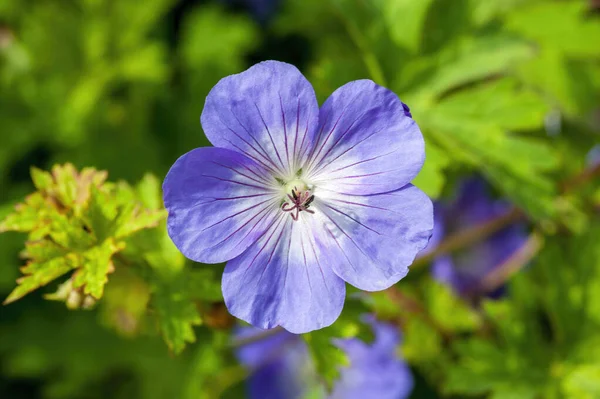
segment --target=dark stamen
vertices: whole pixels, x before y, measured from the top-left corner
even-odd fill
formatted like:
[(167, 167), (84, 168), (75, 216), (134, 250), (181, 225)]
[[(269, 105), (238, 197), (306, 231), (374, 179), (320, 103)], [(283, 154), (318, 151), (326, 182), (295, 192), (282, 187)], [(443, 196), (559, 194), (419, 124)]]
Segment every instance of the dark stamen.
[(309, 191), (299, 191), (295, 186), (291, 191), (291, 195), (287, 193), (287, 196), (291, 202), (283, 202), (281, 209), (286, 212), (290, 212), (290, 215), (294, 221), (298, 220), (300, 212), (305, 211), (310, 214), (314, 214), (314, 211), (308, 209), (310, 205), (315, 199), (314, 195), (311, 195)]

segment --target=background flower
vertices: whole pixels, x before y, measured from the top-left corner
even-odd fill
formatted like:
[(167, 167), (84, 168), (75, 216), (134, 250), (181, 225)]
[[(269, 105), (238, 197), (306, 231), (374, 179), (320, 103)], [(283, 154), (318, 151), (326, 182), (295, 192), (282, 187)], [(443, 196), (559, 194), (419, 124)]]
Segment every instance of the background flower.
[[(409, 396), (413, 387), (413, 379), (409, 367), (397, 356), (400, 339), (397, 329), (393, 326), (376, 320), (372, 316), (364, 319), (372, 326), (375, 339), (370, 345), (358, 339), (336, 339), (335, 344), (348, 356), (349, 365), (340, 369), (340, 377), (334, 383), (332, 392), (326, 396), (331, 399), (378, 398), (403, 399)], [(267, 338), (244, 345), (236, 352), (240, 361), (250, 369), (251, 375), (247, 382), (250, 399), (293, 399), (305, 397), (310, 389), (315, 390), (318, 379), (306, 346), (300, 336), (283, 331)], [(255, 328), (244, 327), (237, 330), (237, 338), (247, 338), (263, 332)]]
[[(526, 225), (517, 222), (506, 226), (490, 236), (465, 249), (449, 255), (443, 255), (434, 259), (432, 271), (434, 278), (451, 285), (457, 292), (463, 295), (477, 292), (483, 279), (492, 271), (500, 266), (525, 244), (527, 237)], [(511, 211), (511, 204), (501, 199), (493, 199), (485, 181), (480, 178), (474, 177), (465, 180), (459, 184), (458, 189), (453, 198), (447, 201), (440, 201), (435, 204), (435, 220), (434, 233), (424, 254), (434, 249), (446, 237), (452, 233), (490, 221)]]

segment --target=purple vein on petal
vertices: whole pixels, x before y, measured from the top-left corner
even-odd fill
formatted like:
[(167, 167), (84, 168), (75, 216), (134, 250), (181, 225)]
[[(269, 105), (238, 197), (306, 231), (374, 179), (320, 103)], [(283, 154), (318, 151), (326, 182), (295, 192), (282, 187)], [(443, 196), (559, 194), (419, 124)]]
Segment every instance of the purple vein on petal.
[(261, 184), (268, 184), (270, 183), (261, 176), (257, 176), (262, 180), (257, 180), (257, 179), (247, 175), (236, 169), (232, 167), (225, 165), (219, 163), (214, 161), (210, 161), (214, 164), (222, 167), (226, 169), (230, 170), (255, 182)]
[(288, 165), (289, 168), (290, 166), (290, 162), (288, 146), (287, 131), (285, 113), (282, 102), (281, 95), (278, 93), (282, 118), (283, 127), (284, 131), (284, 142), (286, 153), (286, 157)]
[(312, 285), (310, 281), (310, 275), (309, 275), (307, 262), (305, 249), (304, 245), (304, 241), (303, 234), (301, 234), (300, 237), (302, 252), (303, 256), (303, 260), (307, 278), (308, 283), (311, 294), (312, 294)]
[(259, 159), (258, 159), (231, 141), (225, 138), (224, 139), (224, 140), (234, 147), (241, 153), (247, 156), (274, 174), (278, 173), (277, 171), (270, 166), (266, 164)]
[[(245, 127), (239, 120), (235, 114), (236, 113), (231, 113), (240, 125), (246, 132), (256, 143), (263, 151), (265, 153), (262, 153), (242, 136), (224, 122), (220, 114), (218, 116), (221, 123), (230, 131), (237, 137), (255, 151), (258, 155), (262, 156), (265, 160), (273, 165), (277, 170), (277, 165), (268, 157), (267, 153), (262, 146), (257, 140)], [(253, 159), (257, 160), (249, 154), (248, 151), (242, 149), (236, 145), (233, 144), (230, 140), (226, 140), (240, 150), (240, 151)], [(262, 166), (268, 167), (265, 165), (261, 162)], [(267, 168), (271, 169), (270, 167)]]
[[(369, 139), (376, 134), (377, 134), (383, 130), (381, 129), (377, 131), (372, 133), (364, 138), (358, 142), (349, 147), (337, 156), (328, 162), (324, 164), (319, 163), (316, 168), (312, 175), (316, 175), (328, 166), (356, 147), (361, 144), (365, 141)], [(325, 160), (325, 156), (322, 161), (321, 162)]]
[(299, 129), (300, 106), (300, 100), (298, 97), (297, 108), (297, 114), (296, 129), (292, 154), (294, 158), (294, 169), (298, 168), (297, 161), (301, 161), (296, 159), (297, 149), (297, 144)]
[(265, 187), (259, 186), (254, 185), (234, 180), (221, 178), (217, 176), (203, 174), (201, 175), (202, 177), (213, 178), (222, 181), (224, 181), (245, 186), (255, 188), (262, 190), (262, 192), (270, 192)]
[[(292, 232), (290, 231), (288, 243), (287, 252), (287, 262), (285, 266), (286, 269), (285, 274), (282, 292), (285, 293), (287, 281), (288, 276), (290, 267), (290, 259), (289, 261), (290, 255), (292, 236)], [(289, 227), (293, 229), (293, 226)]]
[(312, 250), (313, 253), (318, 266), (319, 266), (320, 271), (323, 279), (324, 284), (328, 292), (328, 294), (331, 294), (324, 275), (323, 269), (320, 263), (317, 255), (316, 252), (313, 241), (311, 239), (309, 235), (308, 240), (311, 246)]
[(383, 235), (383, 234), (374, 229), (367, 226), (361, 222), (349, 215), (344, 212), (325, 203), (324, 206), (350, 219), (356, 223), (369, 230), (379, 235)]
[(344, 250), (335, 236), (327, 226), (325, 226), (325, 228), (340, 250), (344, 255), (344, 256), (350, 265), (351, 265), (355, 272), (357, 272), (357, 270), (356, 268)]
[[(266, 149), (263, 147), (259, 140), (258, 141), (254, 135), (250, 133), (249, 129), (240, 121), (236, 114), (232, 114), (238, 123), (244, 130), (252, 139), (258, 146), (262, 151), (262, 153), (257, 151), (253, 146), (253, 148), (269, 162), (273, 165), (273, 167), (279, 171), (279, 172), (283, 172), (270, 156)], [(248, 145), (250, 145), (249, 142)]]
[(254, 257), (246, 269), (245, 273), (244, 271), (244, 276), (250, 268), (254, 263), (256, 259), (262, 252), (267, 245), (284, 218), (284, 214), (283, 213), (278, 217), (280, 218), (275, 218), (273, 221), (265, 231), (257, 238), (257, 242), (268, 233), (275, 224), (277, 221), (277, 225), (274, 228), (270, 235)]
[(280, 162), (284, 172), (285, 172), (286, 169), (278, 150), (268, 127), (266, 123), (258, 106), (255, 102), (253, 102), (259, 115), (264, 126), (267, 132), (275, 152)]
[(335, 198), (331, 198), (333, 199), (328, 199), (330, 200), (339, 202), (351, 205), (361, 206), (366, 208), (377, 209), (387, 211), (391, 213), (395, 213), (400, 214), (399, 212), (396, 212), (390, 209), (375, 206), (366, 204), (348, 201)]
[(402, 170), (402, 168), (396, 168), (398, 169), (394, 169), (386, 171), (376, 172), (367, 174), (346, 176), (336, 178), (336, 180), (352, 179), (379, 175), (388, 173), (393, 172), (398, 170)]
[[(274, 233), (279, 230), (279, 234), (275, 242), (272, 246), (272, 250), (268, 260), (261, 273), (261, 275), (258, 282), (260, 285), (260, 281), (261, 282), (265, 272), (272, 260), (274, 254), (278, 247), (279, 243), (281, 240), (283, 236), (283, 232), (286, 226), (286, 222), (290, 219), (285, 219), (284, 224), (281, 229), (277, 228), (275, 229), (273, 233)], [(269, 242), (272, 236), (268, 239), (268, 243)]]
[(374, 261), (371, 256), (365, 253), (361, 247), (354, 240), (351, 236), (347, 234), (345, 230), (340, 227), (334, 220), (332, 217), (327, 214), (327, 213), (323, 212), (323, 215), (329, 219), (338, 229), (343, 234), (349, 239), (352, 243), (364, 256), (372, 261)]
[[(244, 223), (228, 236), (223, 239), (217, 243), (208, 248), (209, 249), (214, 248), (223, 243), (232, 237), (238, 232), (248, 225), (252, 220), (264, 212), (264, 215), (260, 219), (256, 221), (252, 228), (247, 232), (245, 236), (240, 239), (236, 245), (236, 247), (243, 242), (245, 239), (254, 229), (268, 214), (269, 207), (273, 204), (266, 204), (262, 209), (247, 220)], [(271, 201), (274, 202), (276, 201)]]
[(305, 140), (308, 134), (309, 125), (310, 121), (310, 115), (311, 117), (310, 110), (309, 111), (309, 116), (307, 119), (306, 127), (300, 146), (301, 147), (297, 150), (301, 152), (298, 156), (298, 161), (301, 162), (308, 149), (309, 149), (309, 145), (308, 144), (305, 148), (304, 146)]
[[(327, 151), (319, 161), (316, 160), (322, 150), (324, 149), (331, 135), (332, 131), (324, 142), (319, 151), (311, 161), (311, 167), (315, 167), (326, 158), (326, 157), (336, 146), (341, 140), (354, 126), (357, 122), (365, 116), (367, 112), (365, 112), (355, 119), (352, 123), (338, 138), (330, 147)], [(337, 127), (337, 121), (336, 124)]]
[[(318, 156), (325, 145), (329, 138), (335, 130), (339, 122), (344, 115), (347, 108), (346, 106), (334, 124), (332, 128), (328, 134), (322, 145), (320, 145), (321, 134), (325, 125), (323, 127), (319, 133), (319, 138), (315, 141), (315, 145), (309, 156), (309, 160), (308, 164), (307, 169), (311, 169), (315, 163), (315, 161)], [(318, 147), (318, 151), (315, 155), (315, 153)]]
[(254, 204), (249, 207), (244, 209), (229, 216), (228, 216), (221, 220), (203, 229), (202, 232), (203, 232), (227, 220), (244, 213), (261, 205), (267, 202), (272, 201), (274, 201), (272, 199), (268, 199), (266, 200), (261, 202), (257, 204)]

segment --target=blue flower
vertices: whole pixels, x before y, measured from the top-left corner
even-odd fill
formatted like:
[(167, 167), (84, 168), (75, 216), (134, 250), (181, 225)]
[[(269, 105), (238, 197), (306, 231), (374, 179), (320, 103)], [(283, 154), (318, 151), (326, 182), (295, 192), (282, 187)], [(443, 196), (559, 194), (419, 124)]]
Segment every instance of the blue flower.
[[(506, 261), (525, 244), (527, 237), (525, 226), (521, 223), (514, 223), (493, 234), (489, 237), (455, 253), (438, 257), (433, 262), (433, 276), (438, 280), (449, 284), (461, 295), (478, 292), (482, 281), (487, 275)], [(427, 250), (431, 250), (446, 236), (458, 231), (483, 223), (507, 213), (511, 207), (509, 203), (503, 200), (495, 200), (490, 196), (486, 183), (478, 178), (472, 178), (462, 182), (459, 186), (456, 198), (446, 203), (440, 202), (435, 204), (435, 225), (433, 234)]]
[(270, 60), (256, 65), (244, 72), (224, 78), (209, 92), (201, 118), (205, 134), (215, 147), (197, 148), (180, 157), (171, 168), (163, 184), (164, 200), (168, 213), (168, 233), (183, 255), (197, 262), (216, 263), (227, 261), (222, 281), (224, 300), (231, 314), (265, 330), (279, 325), (291, 332), (302, 333), (333, 324), (341, 312), (345, 297), (345, 281), (362, 290), (373, 291), (388, 288), (405, 276), (415, 256), (428, 242), (433, 226), (432, 204), (428, 197), (410, 183), (422, 167), (424, 160), (424, 142), (417, 124), (408, 116), (402, 103), (394, 93), (368, 80), (353, 81), (336, 90), (319, 109), (313, 88), (294, 66)]
[(272, 17), (280, 3), (280, 0), (222, 0), (223, 2), (231, 4), (240, 4), (246, 6), (248, 10), (257, 21), (263, 23), (268, 21)]
[[(394, 326), (370, 318), (366, 320), (373, 326), (375, 341), (369, 345), (355, 338), (335, 340), (334, 344), (346, 353), (350, 362), (349, 366), (340, 369), (340, 377), (334, 384), (329, 399), (362, 399), (366, 398), (391, 399), (403, 399), (409, 396), (413, 388), (413, 378), (409, 368), (395, 353), (401, 337)], [(315, 368), (304, 341), (296, 335), (284, 331), (267, 338), (244, 346), (236, 352), (241, 363), (249, 367), (252, 373), (247, 382), (250, 399), (295, 399), (305, 397), (308, 389), (318, 384)], [(238, 331), (238, 336), (245, 337), (256, 334), (257, 328), (243, 328)]]

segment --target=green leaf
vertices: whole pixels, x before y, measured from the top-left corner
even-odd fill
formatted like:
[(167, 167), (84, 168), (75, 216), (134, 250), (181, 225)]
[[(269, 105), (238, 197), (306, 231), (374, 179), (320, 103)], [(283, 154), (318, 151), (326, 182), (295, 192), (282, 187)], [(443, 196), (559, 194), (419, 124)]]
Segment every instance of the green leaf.
[(35, 167), (32, 167), (30, 172), (32, 180), (34, 184), (38, 191), (42, 191), (43, 192), (49, 190), (54, 184), (54, 180), (51, 174), (45, 171), (43, 171)]
[(581, 57), (600, 57), (600, 47), (596, 44), (600, 42), (600, 23), (597, 18), (590, 18), (586, 15), (589, 10), (588, 6), (585, 2), (571, 1), (572, 2), (538, 2), (529, 6), (519, 8), (518, 12), (510, 13), (507, 19), (507, 28), (512, 30), (544, 46), (550, 47), (566, 54)]
[(18, 285), (5, 300), (3, 304), (8, 304), (17, 300), (34, 290), (47, 284), (71, 270), (77, 266), (77, 257), (73, 254), (68, 254), (67, 256), (55, 258), (45, 261), (39, 262), (30, 262), (20, 270), (25, 275), (17, 280)]
[(340, 367), (349, 365), (349, 361), (345, 353), (332, 343), (332, 339), (336, 338), (334, 333), (331, 332), (329, 328), (313, 331), (302, 336), (307, 344), (309, 351), (315, 362), (317, 372), (322, 377), (329, 387), (333, 386), (334, 381), (338, 378)]
[(334, 324), (328, 327), (302, 335), (307, 345), (315, 364), (316, 369), (318, 373), (324, 380), (328, 387), (331, 388), (334, 382), (339, 376), (340, 368), (348, 365), (349, 361), (346, 354), (332, 343), (337, 339), (352, 338), (356, 337), (366, 342), (371, 342), (373, 338), (372, 331), (370, 325), (361, 322), (361, 316), (367, 313), (368, 308), (361, 299), (359, 300), (347, 298), (343, 312)]
[(118, 238), (122, 238), (127, 237), (141, 230), (158, 226), (160, 222), (166, 218), (167, 214), (166, 210), (151, 210), (145, 209), (138, 203), (130, 203), (123, 206), (120, 210), (115, 222), (115, 230), (114, 235)]
[(509, 78), (505, 78), (485, 84), (479, 85), (472, 89), (460, 91), (444, 99), (436, 105), (436, 111), (448, 114), (452, 114), (461, 119), (484, 121), (508, 130), (532, 130), (544, 127), (544, 119), (549, 111), (549, 107), (543, 98), (533, 91), (520, 88), (517, 81)]
[(35, 229), (43, 223), (44, 225), (43, 212), (50, 207), (40, 193), (34, 193), (26, 197), (25, 203), (15, 205), (15, 212), (8, 214), (4, 220), (0, 224), (0, 233), (8, 231), (29, 232)]
[(517, 69), (519, 78), (541, 91), (551, 100), (553, 104), (571, 117), (580, 117), (594, 107), (597, 103), (599, 98), (598, 91), (599, 86), (598, 79), (600, 73), (596, 65), (568, 59), (564, 54), (552, 47), (541, 48), (537, 57), (521, 65)]
[(424, 287), (425, 293), (426, 307), (431, 318), (441, 327), (447, 332), (458, 333), (471, 332), (477, 330), (482, 323), (481, 317), (465, 302), (453, 292), (449, 286), (433, 280), (427, 280)]
[(562, 388), (565, 398), (580, 399), (592, 399), (600, 397), (600, 364), (583, 364), (577, 366), (568, 373), (562, 381)]
[(476, 26), (483, 26), (489, 23), (495, 19), (505, 15), (521, 2), (521, 0), (470, 0), (471, 19)]
[(201, 318), (197, 308), (192, 299), (191, 285), (186, 273), (183, 272), (170, 277), (164, 276), (155, 279), (152, 288), (152, 296), (150, 306), (154, 308), (158, 319), (159, 327), (165, 341), (170, 349), (175, 353), (179, 353), (185, 348), (186, 344), (195, 342), (196, 338), (193, 326), (201, 324)]
[(445, 183), (445, 176), (443, 170), (449, 165), (450, 160), (436, 145), (429, 141), (426, 141), (425, 145), (426, 157), (425, 163), (422, 169), (412, 183), (422, 190), (429, 196), (434, 199), (439, 197)]
[(521, 40), (508, 36), (498, 35), (464, 39), (458, 42), (453, 46), (446, 49), (441, 53), (434, 56), (438, 68), (431, 78), (422, 84), (422, 91), (430, 98), (436, 97), (448, 91), (469, 83), (479, 81), (491, 76), (505, 73), (522, 61), (529, 59), (533, 56), (533, 50), (531, 46)]
[(402, 352), (403, 356), (408, 362), (416, 364), (423, 364), (428, 362), (438, 361), (444, 357), (444, 351), (442, 337), (431, 325), (417, 316), (408, 319), (409, 321), (403, 328), (404, 338), (402, 344)]
[(438, 70), (430, 80), (424, 84), (425, 90), (433, 95), (438, 95), (457, 87), (489, 77), (507, 72), (513, 66), (532, 57), (534, 51), (527, 43), (507, 36), (485, 36), (460, 42), (456, 46), (445, 51), (438, 58)]
[(74, 288), (83, 287), (83, 292), (92, 296), (97, 299), (102, 298), (104, 287), (108, 280), (107, 274), (114, 271), (114, 266), (112, 262), (112, 256), (124, 248), (124, 243), (116, 242), (112, 239), (108, 239), (101, 244), (90, 249), (82, 254), (81, 266), (74, 276)]
[[(258, 41), (258, 33), (256, 28), (249, 19), (242, 16), (228, 16), (220, 7), (202, 7), (187, 16), (184, 22), (182, 35), (184, 39), (181, 47), (182, 55), (186, 66), (190, 68), (203, 67), (208, 63), (227, 69), (236, 69), (241, 68), (239, 55), (251, 50)], [(206, 37), (219, 37), (219, 41), (206, 41)], [(203, 45), (197, 46), (201, 40)]]
[(417, 52), (421, 44), (422, 36), (424, 33), (424, 22), (428, 11), (434, 0), (423, 0), (419, 1), (407, 0), (385, 0), (383, 3), (383, 15), (386, 22), (392, 38), (397, 44), (406, 48), (412, 52)]
[(152, 210), (163, 208), (161, 183), (158, 178), (154, 175), (147, 172), (135, 187), (136, 195), (145, 207)]
[(461, 342), (456, 345), (460, 357), (459, 362), (448, 370), (448, 378), (444, 388), (446, 392), (455, 394), (478, 395), (490, 392), (492, 398), (536, 398), (543, 390), (546, 383), (544, 370), (537, 365), (530, 362), (525, 353), (519, 353), (511, 349), (495, 347), (494, 343), (475, 338), (470, 340)]

